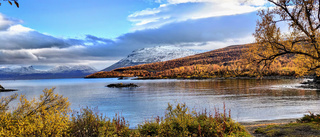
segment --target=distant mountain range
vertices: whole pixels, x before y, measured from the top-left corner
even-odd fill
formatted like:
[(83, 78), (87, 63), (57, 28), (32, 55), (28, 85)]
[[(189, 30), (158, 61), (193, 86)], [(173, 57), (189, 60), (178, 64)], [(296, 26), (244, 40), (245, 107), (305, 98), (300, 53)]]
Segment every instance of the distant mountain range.
[(202, 52), (204, 51), (199, 51), (172, 46), (158, 46), (156, 47), (144, 48), (137, 50), (134, 51), (125, 58), (114, 64), (102, 70), (103, 71), (111, 71), (111, 70), (123, 67), (132, 66), (143, 64), (166, 61), (170, 60), (184, 57), (197, 54)]
[(10, 67), (0, 67), (0, 79), (14, 80), (19, 79), (42, 79), (61, 78), (80, 78), (92, 73), (97, 72), (96, 70), (91, 67), (83, 65), (76, 65), (74, 66), (58, 66), (52, 69), (44, 71), (45, 70), (38, 70), (33, 67), (34, 66), (22, 67), (23, 66), (18, 67), (14, 66)]
[[(83, 65), (78, 65), (74, 66), (58, 66), (52, 69), (44, 71), (45, 70), (40, 70), (36, 69), (32, 66), (24, 67), (20, 66), (2, 67), (0, 65), (0, 79), (12, 80), (21, 79), (41, 79), (64, 78), (79, 78), (84, 77), (90, 74), (97, 72), (98, 71), (91, 67)], [(151, 63), (158, 62), (166, 61), (170, 60), (184, 57), (197, 54), (205, 51), (192, 50), (174, 46), (158, 46), (156, 47), (145, 48), (139, 49), (134, 51), (125, 58), (114, 64), (102, 70), (103, 71), (110, 71), (114, 69), (125, 67)]]

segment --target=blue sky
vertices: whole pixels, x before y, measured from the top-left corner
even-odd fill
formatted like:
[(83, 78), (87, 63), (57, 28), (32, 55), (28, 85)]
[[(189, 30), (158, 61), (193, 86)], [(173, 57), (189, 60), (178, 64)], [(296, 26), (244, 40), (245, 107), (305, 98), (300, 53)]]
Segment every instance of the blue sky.
[(92, 1), (76, 0), (45, 0), (47, 1), (39, 0), (22, 0), (17, 2), (19, 2), (21, 7), (18, 9), (13, 6), (11, 6), (7, 3), (3, 3), (0, 10), (1, 13), (10, 17), (24, 21), (22, 22), (23, 26), (31, 28), (43, 33), (47, 33), (59, 37), (80, 37), (88, 34), (100, 36), (101, 37), (114, 38), (129, 31), (132, 26), (131, 22), (127, 20), (128, 15), (133, 14), (134, 12), (148, 8), (153, 8), (159, 6), (159, 3), (152, 2), (147, 0), (96, 0)]
[(77, 64), (86, 65), (90, 65), (98, 69), (102, 69), (114, 63), (127, 55), (132, 51), (140, 48), (165, 45), (179, 46), (192, 49), (207, 50), (211, 50), (231, 45), (249, 43), (254, 41), (252, 34), (255, 28), (255, 23), (257, 19), (256, 11), (262, 8), (266, 4), (265, 0), (185, 0), (96, 0), (92, 1), (76, 0), (27, 0), (18, 1), (21, 7), (10, 6), (7, 2), (2, 2), (0, 9), (0, 44), (0, 65), (4, 66), (9, 65), (32, 65), (40, 67), (62, 65), (73, 65)]

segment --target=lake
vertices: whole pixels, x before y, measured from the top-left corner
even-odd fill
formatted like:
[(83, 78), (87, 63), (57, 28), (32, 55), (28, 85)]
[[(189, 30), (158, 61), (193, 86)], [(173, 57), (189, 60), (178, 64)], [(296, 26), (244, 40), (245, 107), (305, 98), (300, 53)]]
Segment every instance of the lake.
[[(297, 88), (302, 79), (280, 80), (254, 80), (256, 79), (246, 80), (231, 79), (223, 80), (119, 80), (111, 78), (107, 79), (55, 79), (33, 80), (6, 80), (0, 81), (1, 85), (9, 89), (18, 89), (18, 91), (0, 93), (0, 96), (7, 96), (14, 93), (25, 94), (28, 98), (37, 97), (42, 93), (42, 89), (56, 87), (55, 92), (69, 98), (72, 109), (77, 110), (82, 107), (97, 107), (100, 113), (112, 118), (117, 112), (123, 115), (130, 124), (130, 128), (135, 128), (139, 124), (158, 115), (164, 116), (168, 103), (176, 104), (177, 103), (186, 103), (189, 108), (193, 108), (199, 110), (207, 109), (209, 111), (213, 112), (215, 108), (219, 108), (221, 112), (224, 102), (227, 109), (231, 109), (231, 114), (233, 119), (239, 122), (248, 121), (269, 120), (301, 117), (309, 111), (319, 113), (320, 111), (320, 104), (319, 91), (307, 89)], [(124, 88), (120, 89), (104, 87), (112, 83), (134, 83), (140, 86), (136, 88)]]

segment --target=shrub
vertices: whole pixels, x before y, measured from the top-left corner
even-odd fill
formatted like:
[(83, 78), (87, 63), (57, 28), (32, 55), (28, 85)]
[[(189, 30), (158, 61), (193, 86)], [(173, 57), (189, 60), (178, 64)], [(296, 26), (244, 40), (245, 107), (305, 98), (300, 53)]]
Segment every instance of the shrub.
[(127, 121), (125, 121), (124, 117), (121, 117), (118, 113), (111, 121), (110, 119), (106, 117), (93, 112), (93, 110), (87, 107), (88, 108), (81, 109), (80, 114), (78, 111), (77, 114), (72, 114), (72, 119), (70, 123), (70, 135), (73, 136), (125, 136), (129, 136), (130, 134), (129, 126)]
[(70, 112), (69, 103), (65, 97), (53, 93), (54, 89), (45, 89), (39, 99), (34, 98), (29, 102), (24, 95), (21, 95), (16, 109), (12, 110), (9, 109), (8, 104), (19, 96), (17, 94), (7, 97), (1, 98), (0, 105), (1, 110), (0, 113), (0, 136), (60, 136), (65, 135), (68, 127), (69, 121), (69, 117), (68, 112)]
[(307, 123), (311, 122), (320, 123), (320, 114), (316, 114), (309, 112), (309, 115), (304, 115), (304, 117), (301, 117), (303, 118), (297, 120), (297, 122), (302, 123)]
[(129, 136), (131, 132), (130, 133), (128, 122), (124, 118), (117, 114), (112, 120), (106, 117), (100, 116), (96, 113), (94, 113), (92, 109), (88, 108), (81, 109), (80, 113), (76, 113), (69, 115), (71, 111), (69, 107), (69, 103), (66, 98), (60, 95), (53, 93), (54, 89), (45, 89), (38, 99), (34, 98), (30, 101), (23, 95), (20, 96), (19, 103), (15, 109), (11, 109), (8, 107), (10, 102), (18, 98), (18, 93), (7, 97), (2, 97), (0, 101), (0, 136)]
[(167, 112), (164, 118), (157, 117), (154, 121), (148, 121), (143, 124), (138, 126), (140, 134), (143, 136), (251, 136), (246, 131), (243, 126), (238, 123), (234, 122), (230, 117), (230, 111), (228, 115), (224, 109), (224, 113), (220, 113), (216, 108), (215, 111), (214, 116), (206, 112), (207, 111), (201, 112), (190, 112), (185, 104), (177, 104), (173, 110), (173, 105), (168, 104)]
[(202, 112), (189, 111), (185, 104), (179, 104), (174, 107), (169, 103), (166, 114), (164, 118), (157, 117), (154, 121), (150, 121), (138, 126), (138, 130), (130, 130), (128, 122), (122, 116), (117, 113), (113, 119), (95, 113), (92, 109), (87, 107), (82, 109), (78, 112), (71, 113), (67, 99), (60, 95), (52, 93), (54, 89), (45, 89), (38, 99), (34, 98), (29, 101), (24, 95), (21, 94), (19, 102), (16, 108), (9, 108), (9, 103), (18, 98), (17, 94), (6, 97), (2, 97), (0, 101), (0, 136), (82, 136), (118, 136), (127, 137), (150, 136), (232, 136), (247, 136), (249, 135), (242, 126), (232, 120), (225, 110), (222, 114), (216, 109), (214, 115), (212, 115), (206, 111)]

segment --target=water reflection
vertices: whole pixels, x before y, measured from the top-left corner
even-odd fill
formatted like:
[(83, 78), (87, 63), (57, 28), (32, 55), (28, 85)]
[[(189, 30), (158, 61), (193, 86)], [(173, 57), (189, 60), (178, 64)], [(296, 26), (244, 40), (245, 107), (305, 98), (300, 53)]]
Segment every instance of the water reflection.
[[(297, 84), (302, 80), (238, 80), (234, 79), (224, 80), (144, 80), (140, 81), (108, 79), (58, 79), (54, 80), (34, 80), (0, 81), (3, 86), (10, 88), (19, 89), (18, 93), (25, 94), (29, 97), (39, 96), (44, 88), (56, 87), (56, 92), (69, 98), (72, 109), (78, 109), (85, 106), (98, 107), (100, 112), (112, 118), (115, 113), (121, 113), (130, 123), (132, 128), (145, 120), (158, 115), (163, 116), (165, 110), (168, 102), (173, 103), (185, 103), (191, 108), (203, 109), (205, 108), (212, 111), (216, 107), (221, 109), (224, 102), (228, 108), (231, 109), (232, 117), (238, 121), (263, 120), (285, 118), (295, 118), (300, 117), (309, 111), (314, 112), (319, 112), (319, 91), (296, 88)], [(111, 83), (121, 83), (135, 83), (141, 87), (135, 88), (125, 88), (121, 89), (104, 87)], [(0, 93), (0, 96), (6, 96), (13, 93)]]

